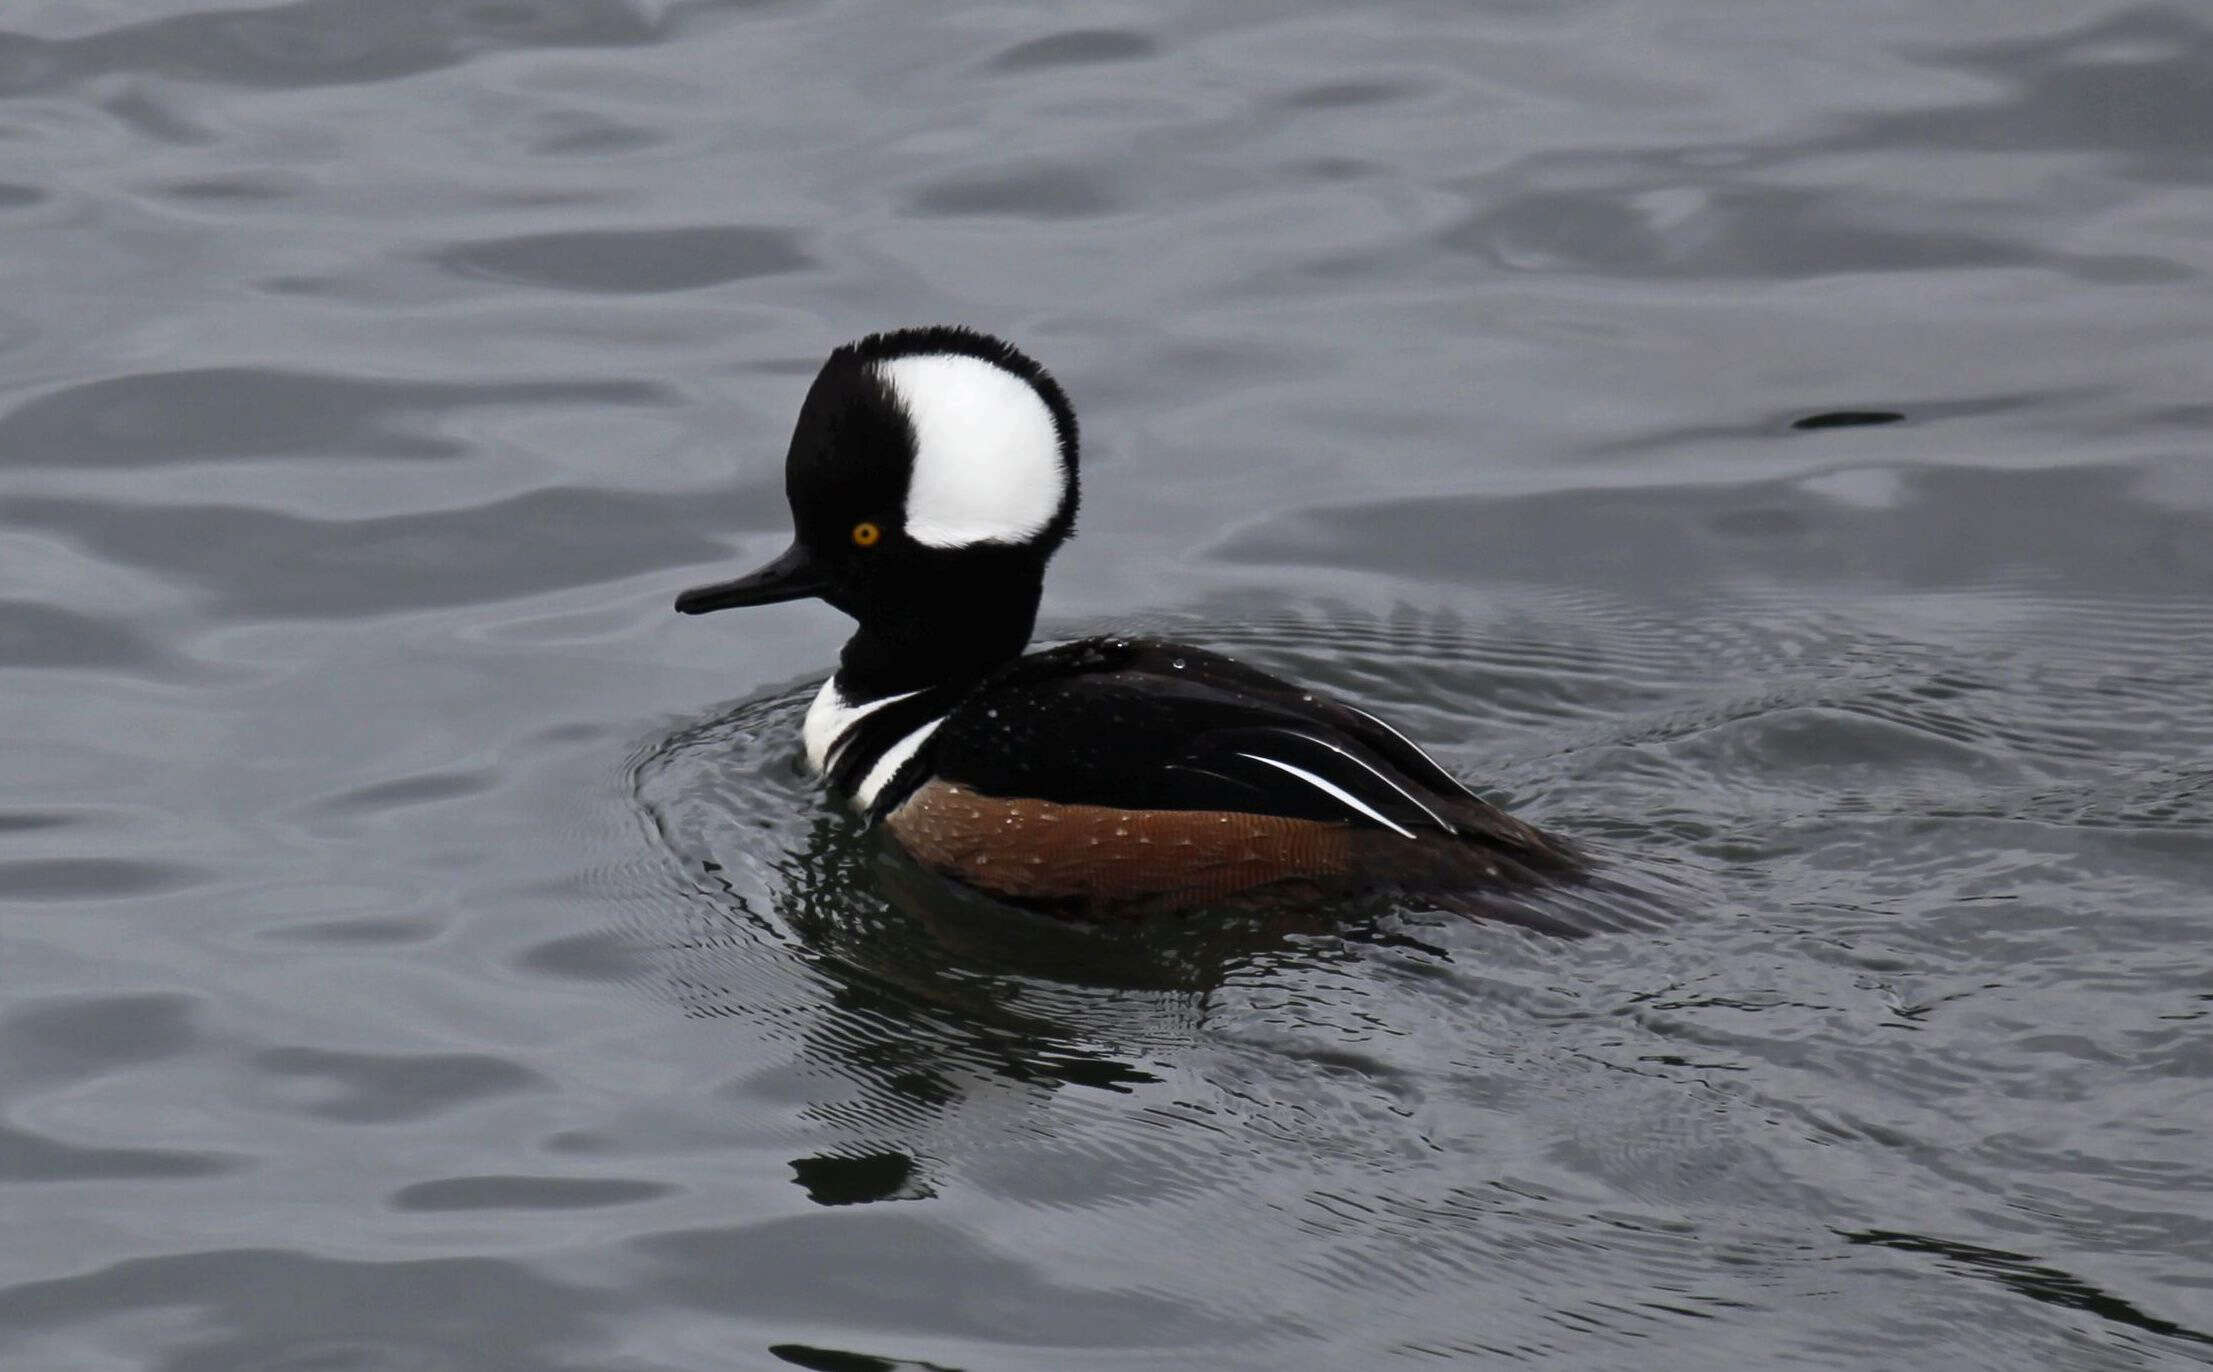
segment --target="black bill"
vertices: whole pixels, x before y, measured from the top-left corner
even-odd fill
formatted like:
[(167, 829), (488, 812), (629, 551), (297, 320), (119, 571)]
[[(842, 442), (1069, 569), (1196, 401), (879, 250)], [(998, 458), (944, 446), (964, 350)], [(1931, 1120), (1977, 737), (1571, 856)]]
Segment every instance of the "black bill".
[(747, 575), (734, 580), (691, 588), (678, 596), (674, 609), (684, 614), (700, 614), (732, 608), (773, 604), (820, 595), (829, 584), (802, 545), (795, 543), (775, 560)]

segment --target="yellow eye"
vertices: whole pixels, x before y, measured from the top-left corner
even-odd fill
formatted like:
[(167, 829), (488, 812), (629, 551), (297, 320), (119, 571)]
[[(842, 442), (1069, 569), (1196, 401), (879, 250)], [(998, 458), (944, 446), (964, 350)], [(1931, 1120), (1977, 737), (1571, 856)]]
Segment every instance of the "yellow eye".
[(851, 532), (852, 541), (857, 547), (867, 548), (876, 545), (882, 537), (882, 532), (878, 525), (869, 521), (862, 521), (854, 526)]

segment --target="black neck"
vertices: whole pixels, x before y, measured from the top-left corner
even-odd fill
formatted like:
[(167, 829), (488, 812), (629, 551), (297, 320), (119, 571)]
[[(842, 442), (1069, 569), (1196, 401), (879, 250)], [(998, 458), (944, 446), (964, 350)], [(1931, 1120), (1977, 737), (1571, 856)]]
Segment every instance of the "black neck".
[(870, 612), (842, 651), (837, 677), (842, 695), (855, 702), (930, 688), (973, 684), (1001, 665), (1021, 655), (1033, 631), (1041, 590), (1041, 567), (1035, 575), (1012, 578), (1000, 574), (959, 585), (936, 584), (925, 588), (928, 600)]

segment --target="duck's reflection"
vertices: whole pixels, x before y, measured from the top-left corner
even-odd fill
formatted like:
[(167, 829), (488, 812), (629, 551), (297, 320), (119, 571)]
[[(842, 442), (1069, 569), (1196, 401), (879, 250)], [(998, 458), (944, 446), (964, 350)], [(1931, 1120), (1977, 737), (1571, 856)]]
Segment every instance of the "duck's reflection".
[(1088, 927), (998, 904), (926, 872), (844, 816), (817, 813), (798, 842), (761, 871), (701, 860), (706, 909), (695, 899), (691, 936), (665, 944), (660, 960), (666, 982), (690, 1015), (743, 1018), (792, 1043), (793, 1063), (807, 1080), (802, 1116), (825, 1135), (820, 1146), (791, 1162), (794, 1182), (820, 1205), (928, 1198), (940, 1192), (944, 1170), (1036, 1133), (1053, 1098), (1070, 1089), (1127, 1094), (1163, 1083), (1205, 1019), (1210, 995), (1233, 978), (1275, 976), (1286, 961), (1341, 958), (1345, 944), (1313, 935), (1322, 921), (1309, 914), (1295, 924), (1256, 918)]

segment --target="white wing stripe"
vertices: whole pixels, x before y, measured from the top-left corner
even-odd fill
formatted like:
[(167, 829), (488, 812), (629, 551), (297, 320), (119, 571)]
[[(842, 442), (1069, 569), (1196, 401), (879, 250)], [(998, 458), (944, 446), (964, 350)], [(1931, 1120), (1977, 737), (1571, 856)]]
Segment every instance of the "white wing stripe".
[(1362, 767), (1403, 796), (1426, 814), (1448, 833), (1456, 832), (1451, 824), (1422, 801), (1386, 774), (1353, 753), (1310, 735), (1303, 735)]
[(1240, 756), (1271, 766), (1300, 779), (1363, 815), (1409, 839), (1416, 837), (1413, 832), (1392, 821), (1348, 792), (1322, 777), (1276, 759), (1251, 753), (1241, 753)]
[(1420, 747), (1400, 731), (1385, 721), (1355, 706), (1344, 705), (1343, 708), (1376, 726), (1416, 751), (1428, 756)]
[(1420, 757), (1440, 774), (1464, 791), (1467, 789), (1426, 750), (1389, 723), (1357, 707), (1345, 705), (1345, 709), (1379, 728), (1402, 743)]

